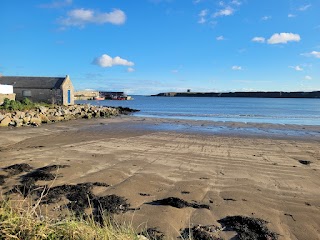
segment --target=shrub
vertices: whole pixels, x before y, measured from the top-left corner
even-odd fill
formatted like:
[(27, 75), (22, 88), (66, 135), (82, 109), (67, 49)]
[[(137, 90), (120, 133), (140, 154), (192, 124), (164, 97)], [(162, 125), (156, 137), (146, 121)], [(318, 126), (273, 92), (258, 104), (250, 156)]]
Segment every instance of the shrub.
[(29, 106), (33, 105), (33, 103), (30, 99), (26, 98), (25, 97), (23, 101), (22, 99), (22, 104), (27, 105), (25, 106)]
[(10, 100), (7, 98), (5, 98), (3, 103), (1, 107), (0, 105), (0, 109), (9, 110), (13, 111), (20, 110), (20, 111), (33, 109), (37, 107), (37, 106), (46, 105), (48, 104), (37, 104), (33, 103), (30, 99), (26, 98), (20, 102), (21, 101)]

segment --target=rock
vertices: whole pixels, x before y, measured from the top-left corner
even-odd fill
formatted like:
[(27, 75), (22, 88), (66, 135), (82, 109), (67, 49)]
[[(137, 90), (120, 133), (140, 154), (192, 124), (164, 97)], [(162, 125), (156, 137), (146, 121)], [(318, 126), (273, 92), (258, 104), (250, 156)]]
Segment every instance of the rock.
[(26, 115), (25, 112), (19, 111), (18, 110), (15, 114), (15, 117), (19, 119), (23, 119), (25, 116)]
[(7, 116), (0, 121), (0, 126), (6, 127), (7, 126), (11, 123), (11, 118), (8, 116)]
[(16, 127), (16, 122), (15, 121), (11, 121), (8, 125), (9, 126)]
[(27, 116), (23, 118), (23, 122), (24, 124), (28, 124), (30, 122), (31, 118), (30, 116)]
[(49, 109), (43, 106), (40, 106), (39, 109), (40, 113), (47, 113), (48, 110)]
[(92, 114), (90, 113), (88, 113), (84, 115), (83, 118), (87, 119), (91, 119), (92, 118)]
[(60, 116), (48, 116), (49, 121), (53, 122), (57, 122), (65, 120), (64, 119), (64, 118)]
[(39, 116), (41, 120), (42, 123), (47, 123), (51, 122), (47, 116), (43, 114), (40, 114)]
[(23, 120), (21, 119), (15, 119), (14, 122), (14, 126), (17, 127), (21, 127), (23, 124)]
[(77, 119), (80, 118), (90, 119), (92, 118), (116, 116), (124, 112), (124, 110), (111, 107), (94, 106), (86, 105), (76, 105), (72, 106), (56, 106), (53, 108), (49, 108), (41, 106), (34, 110), (29, 110), (25, 112), (21, 111), (11, 112), (4, 114), (0, 114), (0, 126), (28, 126), (26, 125), (38, 126), (42, 123), (46, 123)]
[(30, 123), (34, 125), (41, 125), (42, 121), (41, 118), (34, 117), (30, 119)]
[(49, 109), (47, 112), (48, 114), (53, 115), (56, 111), (56, 109)]

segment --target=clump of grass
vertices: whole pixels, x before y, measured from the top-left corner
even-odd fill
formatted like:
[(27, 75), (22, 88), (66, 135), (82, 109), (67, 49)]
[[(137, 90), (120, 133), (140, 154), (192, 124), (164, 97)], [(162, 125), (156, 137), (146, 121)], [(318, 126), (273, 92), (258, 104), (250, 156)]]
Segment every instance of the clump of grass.
[(125, 240), (138, 239), (138, 237), (135, 233), (132, 227), (124, 225), (118, 225), (106, 218), (103, 225), (96, 223), (93, 218), (89, 217), (85, 219), (71, 216), (61, 220), (56, 220), (41, 216), (37, 213), (34, 207), (25, 207), (26, 203), (24, 200), (18, 201), (2, 200), (0, 204), (0, 239), (23, 239), (28, 240), (35, 239), (39, 240), (70, 239), (89, 240), (93, 239), (118, 240)]
[(20, 102), (21, 101), (10, 100), (7, 98), (5, 98), (3, 103), (0, 107), (0, 109), (2, 109), (8, 111), (17, 111), (17, 110), (21, 111), (34, 109), (40, 106), (49, 106), (49, 104), (41, 103), (35, 103), (30, 100), (31, 99), (26, 98)]

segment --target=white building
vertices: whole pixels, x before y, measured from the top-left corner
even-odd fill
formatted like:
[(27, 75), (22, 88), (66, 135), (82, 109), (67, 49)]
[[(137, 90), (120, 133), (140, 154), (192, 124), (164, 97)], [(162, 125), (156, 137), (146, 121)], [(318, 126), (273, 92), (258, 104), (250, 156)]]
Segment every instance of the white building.
[(13, 94), (13, 86), (11, 85), (4, 85), (0, 84), (0, 94)]

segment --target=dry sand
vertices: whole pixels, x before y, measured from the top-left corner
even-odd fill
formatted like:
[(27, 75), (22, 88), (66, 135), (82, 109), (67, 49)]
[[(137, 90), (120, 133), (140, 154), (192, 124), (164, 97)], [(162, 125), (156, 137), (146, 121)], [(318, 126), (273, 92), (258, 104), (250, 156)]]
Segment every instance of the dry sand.
[[(320, 138), (316, 134), (299, 136), (271, 135), (260, 136), (244, 133), (249, 132), (250, 127), (260, 127), (268, 130), (270, 125), (253, 125), (239, 133), (230, 131), (225, 136), (223, 133), (191, 131), (211, 124), (206, 123), (192, 122), (181, 122), (189, 127), (180, 131), (167, 130), (160, 127), (163, 123), (175, 126), (176, 120), (146, 119), (131, 117), (121, 117), (112, 119), (79, 120), (49, 125), (44, 125), (38, 128), (0, 129), (0, 168), (19, 163), (27, 163), (34, 167), (41, 167), (53, 164), (67, 164), (72, 167), (60, 169), (59, 176), (52, 185), (73, 184), (84, 182), (105, 182), (111, 187), (95, 189), (95, 194), (100, 195), (114, 194), (125, 197), (135, 210), (117, 216), (118, 220), (132, 223), (135, 228), (156, 227), (165, 234), (168, 239), (177, 239), (181, 229), (199, 224), (219, 226), (218, 220), (228, 216), (240, 215), (260, 218), (268, 221), (267, 228), (279, 234), (279, 239), (320, 239)], [(187, 201), (210, 205), (210, 209), (178, 208), (148, 204), (153, 201), (168, 197), (177, 197)], [(291, 126), (291, 129), (309, 130), (315, 133), (320, 132), (318, 127)], [(243, 124), (230, 124), (214, 123), (214, 127), (244, 127)], [(19, 180), (15, 178), (7, 179), (3, 187), (8, 189)], [(225, 239), (229, 239), (234, 236), (234, 232), (220, 231), (219, 235)], [(301, 164), (299, 160), (311, 161), (310, 165)], [(279, 126), (283, 130), (289, 127)]]

